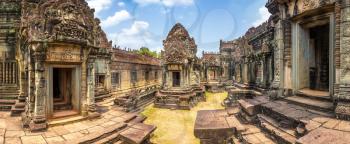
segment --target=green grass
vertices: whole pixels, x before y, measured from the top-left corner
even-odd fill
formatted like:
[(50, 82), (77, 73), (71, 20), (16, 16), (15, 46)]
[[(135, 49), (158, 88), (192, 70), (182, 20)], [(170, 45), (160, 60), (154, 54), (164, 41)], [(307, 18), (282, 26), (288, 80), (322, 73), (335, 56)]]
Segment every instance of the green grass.
[(210, 93), (206, 93), (207, 102), (202, 102), (192, 109), (190, 111), (186, 110), (175, 110), (154, 108), (153, 105), (148, 106), (142, 113), (144, 115), (148, 117), (144, 123), (158, 126), (151, 140), (153, 143), (160, 144), (198, 144), (200, 143), (198, 139), (196, 139), (193, 133), (196, 116), (199, 110), (210, 110), (221, 109), (225, 108), (221, 106), (222, 101), (227, 97), (227, 93), (215, 93), (217, 94)]

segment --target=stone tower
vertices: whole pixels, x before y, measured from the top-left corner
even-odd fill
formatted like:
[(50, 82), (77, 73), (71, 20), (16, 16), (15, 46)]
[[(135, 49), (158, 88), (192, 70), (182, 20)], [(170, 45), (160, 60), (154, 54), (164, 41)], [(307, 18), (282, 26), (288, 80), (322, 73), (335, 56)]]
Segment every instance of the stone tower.
[(200, 83), (200, 76), (198, 72), (194, 71), (194, 65), (196, 65), (196, 58), (197, 46), (195, 43), (194, 39), (190, 37), (187, 31), (181, 24), (177, 23), (171, 30), (166, 38), (163, 42), (164, 47), (164, 51), (162, 53), (163, 75), (163, 81), (162, 90), (159, 91), (156, 102), (155, 101), (155, 106), (160, 107), (182, 109), (190, 109), (198, 100), (202, 95), (202, 90), (199, 90), (198, 87)]

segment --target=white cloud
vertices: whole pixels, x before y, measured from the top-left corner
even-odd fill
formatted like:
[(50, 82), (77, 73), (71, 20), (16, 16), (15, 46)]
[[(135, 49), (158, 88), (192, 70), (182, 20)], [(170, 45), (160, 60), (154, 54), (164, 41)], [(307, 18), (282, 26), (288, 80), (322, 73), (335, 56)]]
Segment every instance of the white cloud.
[(112, 0), (87, 0), (88, 4), (90, 8), (94, 8), (95, 10), (95, 14), (98, 15), (99, 15), (100, 12), (109, 8), (112, 3)]
[(120, 10), (122, 11), (118, 11), (112, 16), (106, 17), (108, 18), (102, 21), (102, 25), (103, 27), (107, 27), (114, 26), (124, 21), (131, 19), (132, 17), (129, 12), (125, 10)]
[(168, 7), (179, 6), (185, 6), (192, 5), (194, 2), (194, 0), (135, 0), (133, 1), (141, 5), (156, 4), (163, 4), (163, 5)]
[(114, 43), (114, 44), (118, 45), (122, 47), (132, 48), (133, 49), (137, 49), (143, 46), (149, 47), (150, 49), (154, 50), (158, 50), (158, 46), (157, 42), (149, 31), (149, 23), (148, 23), (144, 21), (135, 21), (130, 28), (121, 29), (123, 30), (119, 33), (116, 33), (109, 35), (110, 39), (112, 39)]
[(256, 20), (253, 24), (254, 27), (256, 27), (265, 22), (268, 20), (271, 14), (269, 13), (267, 8), (263, 6), (264, 7), (259, 8), (259, 12), (260, 18)]
[(125, 3), (123, 2), (118, 2), (118, 6), (120, 7), (124, 7), (125, 5)]
[(194, 2), (194, 0), (162, 0), (163, 4), (166, 6), (170, 7), (178, 5), (186, 5), (184, 6), (192, 5)]

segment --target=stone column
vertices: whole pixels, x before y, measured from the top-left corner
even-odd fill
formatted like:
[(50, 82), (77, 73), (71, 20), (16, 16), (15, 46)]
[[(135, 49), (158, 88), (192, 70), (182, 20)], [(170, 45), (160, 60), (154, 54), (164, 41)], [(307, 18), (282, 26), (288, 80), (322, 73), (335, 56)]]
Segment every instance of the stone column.
[(90, 57), (87, 61), (87, 108), (88, 116), (91, 118), (98, 117), (101, 115), (97, 112), (96, 111), (95, 94), (95, 67), (96, 69), (95, 59), (91, 58)]
[(47, 81), (44, 74), (45, 70), (44, 62), (46, 57), (46, 55), (44, 51), (38, 51), (34, 53), (35, 61), (35, 89), (34, 91), (35, 95), (34, 114), (30, 123), (29, 122), (29, 127), (31, 131), (34, 131), (43, 130), (47, 128), (46, 114), (46, 101), (47, 95), (46, 91)]
[(335, 111), (337, 117), (339, 118), (346, 119), (350, 120), (350, 101), (349, 103), (350, 97), (350, 0), (344, 0), (342, 1), (341, 14), (341, 20), (340, 41), (340, 60), (341, 74), (340, 79), (339, 92), (337, 100), (338, 100), (338, 104)]

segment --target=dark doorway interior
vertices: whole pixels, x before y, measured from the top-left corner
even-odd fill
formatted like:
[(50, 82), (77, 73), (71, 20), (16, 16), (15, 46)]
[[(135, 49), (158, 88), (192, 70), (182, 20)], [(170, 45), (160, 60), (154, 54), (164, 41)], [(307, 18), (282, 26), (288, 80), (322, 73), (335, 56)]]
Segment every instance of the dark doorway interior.
[(317, 90), (328, 91), (329, 89), (329, 24), (325, 25), (319, 26), (312, 28), (310, 28), (310, 58), (309, 62), (310, 66), (310, 89)]
[(73, 109), (72, 102), (72, 69), (68, 68), (54, 68), (53, 71), (53, 98), (54, 108), (54, 112), (67, 110), (71, 110)]
[(172, 73), (173, 75), (173, 87), (180, 87), (180, 81), (181, 79), (180, 72), (174, 72)]

